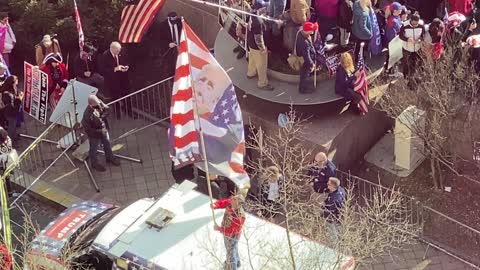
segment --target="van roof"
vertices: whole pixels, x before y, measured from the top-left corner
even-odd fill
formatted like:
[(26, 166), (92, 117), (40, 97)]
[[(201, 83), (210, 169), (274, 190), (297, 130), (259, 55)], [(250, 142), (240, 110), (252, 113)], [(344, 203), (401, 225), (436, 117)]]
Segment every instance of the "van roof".
[[(141, 269), (146, 266), (150, 269), (180, 269), (184, 270), (195, 269), (218, 269), (224, 263), (225, 253), (222, 234), (213, 230), (213, 223), (209, 197), (193, 190), (184, 192), (172, 186), (159, 200), (147, 199), (139, 200), (126, 208), (110, 221), (103, 229), (94, 242), (93, 247), (115, 258), (121, 258)], [(286, 269), (289, 264), (289, 256), (285, 229), (249, 214), (248, 213), (239, 244), (240, 260), (246, 265), (250, 264), (256, 269)], [(354, 261), (352, 257), (339, 255), (331, 249), (319, 243), (311, 241), (297, 234), (291, 233), (291, 239), (295, 247), (296, 262), (299, 269), (354, 269)], [(163, 209), (172, 212), (174, 216), (167, 225), (160, 229), (149, 226), (146, 222)], [(218, 224), (222, 222), (223, 210), (215, 210), (215, 218)]]

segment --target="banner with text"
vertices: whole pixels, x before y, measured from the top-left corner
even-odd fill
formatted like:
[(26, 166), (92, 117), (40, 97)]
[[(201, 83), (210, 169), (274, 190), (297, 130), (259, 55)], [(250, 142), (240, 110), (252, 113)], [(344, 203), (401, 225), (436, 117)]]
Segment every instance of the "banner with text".
[(33, 65), (26, 62), (24, 62), (24, 111), (42, 123), (46, 125), (47, 115), (48, 87), (48, 75)]
[[(337, 69), (340, 64), (340, 60), (341, 54), (337, 54), (326, 58), (326, 65), (329, 71), (330, 76), (336, 75), (335, 74)], [(350, 50), (346, 52), (349, 53), (352, 57), (354, 60), (353, 56), (353, 52), (354, 51)]]

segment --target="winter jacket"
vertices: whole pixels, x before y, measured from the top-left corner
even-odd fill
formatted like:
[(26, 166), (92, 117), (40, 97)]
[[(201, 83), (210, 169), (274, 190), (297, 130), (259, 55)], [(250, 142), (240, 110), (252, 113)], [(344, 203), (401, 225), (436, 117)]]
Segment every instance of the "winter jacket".
[(400, 32), (400, 30), (403, 24), (401, 19), (400, 16), (394, 16), (392, 15), (388, 17), (385, 29), (385, 38), (386, 44), (388, 47), (388, 43), (396, 37)]
[[(419, 51), (422, 47), (421, 43), (424, 39), (425, 33), (425, 28), (422, 22), (421, 22), (416, 26), (415, 27), (411, 25), (409, 21), (408, 21), (401, 27), (399, 36), (402, 41), (404, 41), (403, 44), (403, 49), (409, 52), (415, 52)], [(407, 41), (411, 38), (416, 42), (411, 43)]]
[[(55, 70), (52, 66), (48, 65), (41, 65), (40, 70), (44, 72), (48, 75), (48, 91), (49, 95), (54, 92), (55, 89), (60, 88), (66, 88), (69, 80), (69, 74), (67, 69), (66, 68), (65, 64), (61, 63), (59, 63), (58, 68)], [(56, 81), (54, 77), (54, 72), (58, 72), (59, 76)]]
[(240, 239), (239, 238), (241, 234), (243, 225), (245, 221), (245, 213), (242, 207), (234, 210), (231, 205), (231, 198), (227, 198), (229, 199), (219, 200), (214, 203), (214, 209), (225, 209), (221, 227), (220, 227), (219, 231), (225, 236), (236, 239)]
[(320, 17), (332, 18), (336, 18), (337, 16), (338, 10), (339, 0), (315, 0), (315, 8), (316, 14)]
[(340, 94), (345, 93), (346, 89), (351, 88), (353, 89), (353, 85), (356, 79), (356, 77), (349, 74), (348, 73), (342, 66), (338, 66), (337, 71), (336, 69), (335, 89), (335, 93)]
[(291, 0), (290, 12), (290, 16), (292, 21), (297, 24), (302, 24), (309, 20), (311, 15), (309, 5), (308, 5), (306, 0)]
[(10, 118), (16, 118), (20, 109), (22, 102), (20, 99), (13, 94), (7, 91), (6, 91), (4, 92), (3, 92), (1, 97), (4, 105), (4, 113), (5, 117)]
[[(308, 171), (308, 176), (311, 177), (314, 184), (314, 190), (317, 192), (325, 192), (327, 187), (327, 183), (330, 177), (334, 177), (336, 173), (336, 166), (329, 160), (328, 159), (326, 166), (323, 168), (316, 166), (311, 167)], [(337, 77), (338, 75), (338, 70), (337, 72)]]
[(303, 57), (304, 61), (304, 63), (311, 67), (315, 64), (315, 60), (316, 54), (315, 49), (311, 40), (311, 38), (307, 37), (300, 31), (298, 34), (296, 41), (296, 51), (297, 55)]
[(41, 43), (35, 45), (35, 54), (36, 62), (37, 66), (41, 66), (43, 63), (43, 61), (48, 54), (53, 53), (60, 53), (61, 55), (61, 51), (59, 43), (57, 39), (52, 39), (52, 44), (50, 47), (46, 47)]
[(338, 10), (337, 21), (337, 25), (341, 28), (345, 29), (350, 30), (352, 25), (353, 19), (353, 1), (351, 0), (341, 0), (339, 4)]
[(372, 27), (369, 14), (369, 11), (365, 11), (360, 5), (360, 1), (358, 1), (354, 3), (353, 10), (353, 15), (352, 34), (357, 38), (363, 40), (369, 40), (371, 39), (373, 35), (372, 31)]
[(91, 106), (88, 106), (84, 112), (83, 117), (81, 122), (86, 134), (90, 138), (101, 138), (106, 135), (104, 133), (106, 130), (108, 125), (106, 121), (106, 113), (109, 108), (104, 105), (103, 109), (92, 108)]
[(457, 11), (463, 14), (468, 16), (472, 10), (473, 1), (471, 0), (449, 0), (449, 12), (452, 12)]
[(344, 188), (340, 186), (339, 186), (337, 190), (329, 193), (327, 198), (325, 201), (325, 206), (324, 217), (328, 222), (333, 223), (338, 223), (340, 218), (340, 213), (346, 198), (346, 193)]
[(1, 27), (7, 27), (6, 31), (4, 45), (2, 54), (3, 53), (11, 53), (14, 47), (16, 42), (16, 38), (12, 29), (10, 25), (9, 24), (5, 25), (1, 24), (0, 28)]

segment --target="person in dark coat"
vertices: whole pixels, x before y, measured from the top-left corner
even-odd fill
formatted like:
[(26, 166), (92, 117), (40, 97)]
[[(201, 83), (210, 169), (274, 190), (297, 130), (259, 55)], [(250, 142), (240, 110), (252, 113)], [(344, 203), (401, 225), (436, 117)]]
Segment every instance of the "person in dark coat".
[(8, 123), (7, 127), (8, 135), (15, 143), (19, 139), (16, 131), (17, 127), (17, 118), (20, 112), (21, 107), (24, 95), (23, 92), (20, 92), (17, 90), (18, 80), (17, 76), (9, 76), (5, 81), (1, 88), (2, 97), (1, 95), (4, 106), (3, 110), (3, 114)]
[(116, 166), (120, 166), (120, 162), (113, 154), (108, 133), (108, 124), (106, 119), (109, 107), (97, 98), (99, 97), (91, 94), (88, 98), (88, 105), (83, 115), (82, 121), (82, 125), (89, 140), (89, 158), (91, 166), (98, 171), (106, 171), (105, 167), (99, 163), (97, 157), (98, 153), (97, 151), (100, 144), (103, 145), (106, 159), (106, 162)]
[(355, 69), (351, 55), (347, 52), (341, 55), (340, 60), (340, 64), (336, 70), (335, 89), (335, 93), (345, 98), (346, 100), (351, 102), (350, 108), (354, 109), (358, 107), (357, 105), (362, 99), (361, 95), (354, 91), (354, 83), (356, 80), (356, 76), (354, 75)]
[[(129, 86), (129, 80), (128, 75), (129, 67), (126, 61), (126, 57), (121, 54), (122, 46), (117, 42), (112, 42), (109, 49), (104, 52), (102, 56), (101, 67), (102, 74), (104, 77), (105, 87), (109, 96), (114, 100), (118, 99), (128, 94)], [(120, 102), (117, 102), (114, 109), (116, 115), (119, 119), (121, 115), (121, 106)], [(131, 104), (124, 104), (126, 112), (131, 115)]]
[(318, 30), (318, 24), (310, 22), (305, 22), (301, 30), (297, 36), (296, 41), (296, 49), (297, 55), (303, 57), (304, 63), (300, 70), (300, 75), (299, 92), (303, 94), (304, 93), (313, 93), (314, 89), (308, 87), (308, 78), (314, 71), (316, 67), (315, 62), (316, 56), (316, 52), (313, 43), (312, 39), (312, 35)]
[(335, 243), (339, 241), (339, 236), (341, 225), (341, 211), (344, 206), (346, 198), (346, 192), (344, 188), (340, 186), (340, 180), (334, 177), (330, 177), (328, 181), (328, 195), (324, 203), (324, 209), (323, 216), (327, 222), (327, 228), (329, 232), (331, 240)]
[(315, 161), (317, 165), (311, 167), (308, 171), (308, 175), (311, 179), (310, 182), (313, 182), (313, 188), (315, 192), (322, 193), (327, 191), (327, 183), (329, 178), (335, 176), (336, 172), (336, 167), (333, 162), (329, 160), (324, 152), (319, 152), (315, 157)]
[(341, 0), (339, 3), (338, 13), (337, 20), (337, 24), (340, 30), (340, 46), (345, 47), (348, 45), (353, 21), (353, 1), (351, 0)]
[(99, 93), (96, 94), (105, 97), (104, 88), (104, 78), (98, 73), (96, 60), (94, 54), (95, 50), (93, 47), (85, 45), (83, 51), (75, 58), (74, 63), (74, 73), (77, 80), (81, 82), (94, 87), (98, 89)]

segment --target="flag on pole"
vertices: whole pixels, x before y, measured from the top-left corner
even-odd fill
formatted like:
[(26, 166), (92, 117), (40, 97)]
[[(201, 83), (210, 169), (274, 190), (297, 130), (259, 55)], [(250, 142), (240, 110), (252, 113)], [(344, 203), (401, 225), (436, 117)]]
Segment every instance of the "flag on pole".
[(122, 12), (121, 19), (119, 35), (119, 41), (122, 43), (138, 43), (141, 41), (144, 34), (150, 25), (154, 17), (158, 11), (164, 4), (167, 0), (139, 0), (137, 1), (128, 1)]
[[(181, 167), (195, 162), (197, 167), (205, 171), (203, 163), (203, 158), (207, 159), (210, 174), (220, 175), (229, 178), (240, 188), (249, 186), (249, 178), (244, 169), (243, 162), (245, 148), (244, 129), (241, 111), (232, 82), (227, 74), (202, 42), (185, 21), (182, 21), (183, 27), (178, 48), (178, 55), (174, 80), (170, 115), (171, 119), (169, 133), (170, 151), (175, 167)], [(202, 130), (205, 144), (205, 153), (203, 153), (201, 146), (200, 130)]]
[[(75, 13), (76, 25), (79, 37), (79, 48), (81, 53), (83, 51), (84, 43), (84, 35), (83, 31), (80, 17), (78, 9), (76, 2), (76, 0), (73, 0), (74, 2)], [(68, 62), (67, 63), (68, 65)]]
[(363, 48), (364, 44), (362, 43), (360, 51), (358, 56), (356, 69), (359, 74), (359, 75), (354, 83), (354, 91), (361, 95), (362, 98), (358, 105), (358, 107), (362, 114), (364, 114), (368, 113), (369, 97), (368, 88), (368, 84), (366, 68), (364, 59), (363, 54)]

